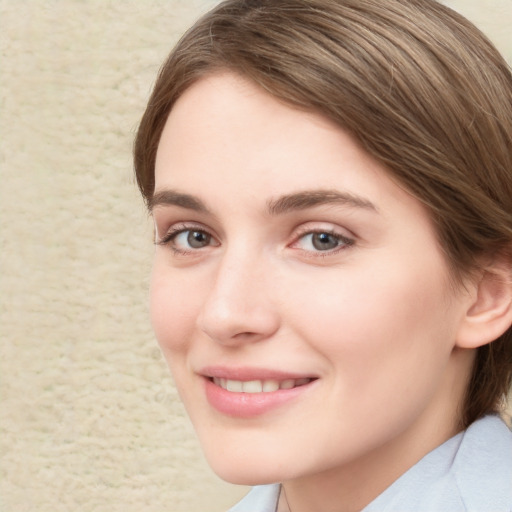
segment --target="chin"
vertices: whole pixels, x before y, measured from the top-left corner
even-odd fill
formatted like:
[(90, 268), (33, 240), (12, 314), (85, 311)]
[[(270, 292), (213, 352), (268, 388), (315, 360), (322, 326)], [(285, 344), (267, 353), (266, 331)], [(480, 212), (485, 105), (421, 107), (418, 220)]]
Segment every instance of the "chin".
[(229, 453), (228, 450), (223, 453), (218, 453), (212, 454), (205, 451), (206, 458), (210, 466), (217, 476), (223, 480), (232, 484), (249, 486), (270, 484), (282, 481), (286, 479), (275, 456), (263, 458), (257, 457), (248, 457), (246, 453)]
[(218, 467), (212, 466), (213, 470), (219, 478), (229, 483), (237, 485), (252, 486), (270, 484), (276, 483), (284, 480), (281, 475), (274, 473), (269, 467), (263, 468), (255, 467), (250, 464), (244, 464), (243, 466), (235, 465), (228, 467)]

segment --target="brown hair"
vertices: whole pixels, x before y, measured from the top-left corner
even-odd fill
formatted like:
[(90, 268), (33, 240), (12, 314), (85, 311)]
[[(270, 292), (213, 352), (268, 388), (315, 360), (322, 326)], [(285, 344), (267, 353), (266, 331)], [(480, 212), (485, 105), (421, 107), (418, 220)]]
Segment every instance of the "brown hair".
[[(231, 70), (253, 81), (275, 97), (291, 105), (323, 114), (356, 137), (365, 149), (388, 168), (392, 177), (420, 200), (429, 210), (454, 276), (458, 279), (475, 269), (481, 256), (502, 253), (511, 259), (512, 231), (512, 76), (506, 63), (485, 36), (467, 20), (450, 9), (431, 0), (226, 0), (203, 17), (184, 35), (163, 66), (137, 133), (134, 154), (137, 183), (148, 204), (154, 190), (154, 165), (159, 140), (169, 112), (183, 91), (202, 76), (220, 70)], [(496, 409), (512, 381), (512, 327), (499, 338), (478, 350), (464, 405), (462, 424), (466, 426), (484, 414)]]

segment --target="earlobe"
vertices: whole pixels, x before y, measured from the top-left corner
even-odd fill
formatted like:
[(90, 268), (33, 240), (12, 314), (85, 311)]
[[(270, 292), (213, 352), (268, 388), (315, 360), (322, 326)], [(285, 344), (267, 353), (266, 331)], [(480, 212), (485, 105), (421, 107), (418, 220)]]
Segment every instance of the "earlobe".
[(509, 261), (502, 261), (482, 273), (479, 281), (474, 284), (475, 288), (471, 301), (459, 329), (457, 340), (457, 347), (472, 349), (489, 343), (500, 337), (512, 324), (512, 270)]

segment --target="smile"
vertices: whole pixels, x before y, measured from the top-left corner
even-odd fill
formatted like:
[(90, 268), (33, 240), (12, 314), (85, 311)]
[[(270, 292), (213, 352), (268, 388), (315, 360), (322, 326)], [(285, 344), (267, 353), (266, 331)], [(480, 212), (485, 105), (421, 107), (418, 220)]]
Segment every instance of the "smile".
[(268, 393), (275, 392), (279, 390), (287, 390), (308, 384), (314, 379), (311, 378), (287, 379), (279, 381), (271, 379), (265, 380), (253, 380), (247, 381), (235, 380), (223, 378), (213, 377), (212, 380), (214, 384), (229, 392), (248, 393)]
[(255, 418), (268, 413), (275, 409), (294, 403), (302, 397), (307, 397), (316, 388), (319, 378), (300, 375), (296, 376), (281, 372), (268, 371), (257, 369), (228, 370), (215, 368), (203, 373), (204, 390), (208, 402), (216, 411), (224, 415), (242, 419)]

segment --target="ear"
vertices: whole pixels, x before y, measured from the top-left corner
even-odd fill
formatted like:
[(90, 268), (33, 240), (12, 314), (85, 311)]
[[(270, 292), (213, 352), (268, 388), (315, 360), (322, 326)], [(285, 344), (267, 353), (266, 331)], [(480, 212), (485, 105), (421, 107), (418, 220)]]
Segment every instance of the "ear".
[(480, 279), (472, 284), (473, 289), (469, 306), (459, 327), (456, 345), (461, 348), (472, 349), (490, 343), (500, 337), (512, 324), (512, 263), (509, 258), (500, 258), (480, 274)]

